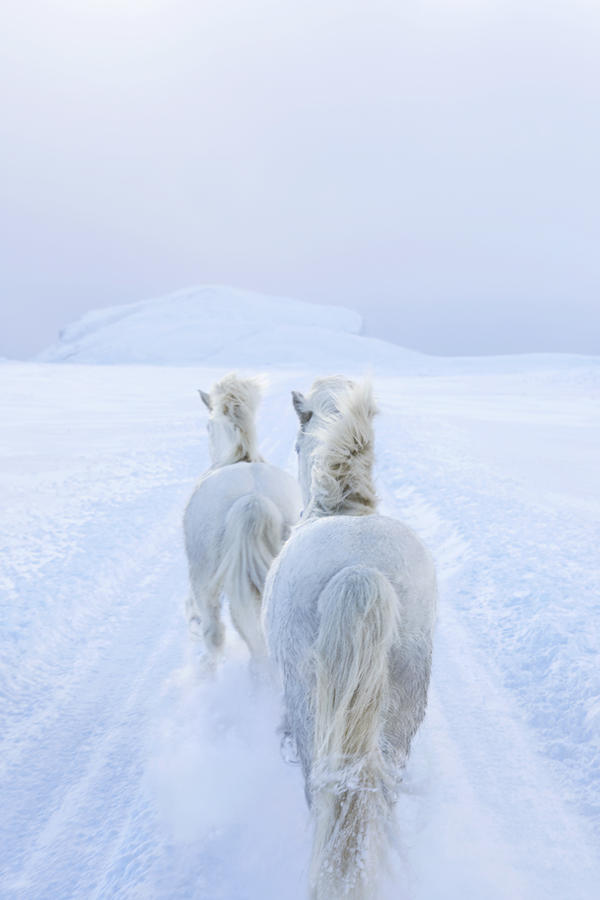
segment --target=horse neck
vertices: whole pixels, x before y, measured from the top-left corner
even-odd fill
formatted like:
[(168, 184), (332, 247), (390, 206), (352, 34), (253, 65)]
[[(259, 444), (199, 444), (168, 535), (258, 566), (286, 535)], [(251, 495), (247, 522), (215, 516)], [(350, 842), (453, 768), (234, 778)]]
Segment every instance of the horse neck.
[(331, 498), (318, 496), (312, 497), (310, 502), (303, 514), (303, 520), (315, 518), (344, 515), (351, 516), (364, 516), (374, 514), (377, 510), (377, 505), (376, 501), (368, 499), (357, 493), (346, 495), (342, 502), (331, 502)]
[(373, 514), (377, 509), (377, 500), (372, 473), (374, 460), (372, 420), (376, 412), (370, 384), (365, 382), (353, 386), (336, 401), (340, 415), (326, 418), (323, 426), (315, 429), (316, 446), (312, 453), (310, 502), (306, 512), (311, 516), (350, 515), (357, 516)]
[(230, 448), (223, 460), (214, 465), (218, 468), (240, 462), (264, 462), (263, 458), (258, 451), (256, 436), (254, 427), (243, 430), (236, 426), (235, 431), (235, 439), (232, 443)]
[(303, 514), (304, 519), (337, 515), (365, 516), (377, 512), (377, 498), (372, 478), (372, 456), (366, 459), (352, 461), (346, 466), (339, 466), (334, 459), (325, 462), (317, 460), (313, 466), (309, 504)]

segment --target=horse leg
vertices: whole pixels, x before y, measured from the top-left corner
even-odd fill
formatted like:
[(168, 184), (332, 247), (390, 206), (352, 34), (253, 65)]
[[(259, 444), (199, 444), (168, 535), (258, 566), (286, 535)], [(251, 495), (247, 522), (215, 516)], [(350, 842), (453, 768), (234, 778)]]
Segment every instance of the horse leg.
[(220, 654), (224, 641), (224, 627), (221, 621), (221, 605), (220, 600), (221, 590), (219, 585), (207, 583), (205, 579), (198, 579), (191, 575), (191, 588), (189, 597), (186, 603), (186, 610), (190, 632), (195, 636), (203, 638), (208, 654), (212, 659), (216, 659)]
[(254, 587), (249, 584), (243, 590), (229, 597), (230, 612), (232, 621), (236, 629), (247, 645), (253, 660), (260, 665), (267, 657), (266, 645), (261, 623), (261, 597)]
[(412, 740), (425, 715), (431, 667), (431, 642), (426, 641), (421, 645), (413, 647), (410, 656), (402, 659), (398, 657), (393, 658), (391, 674), (392, 700), (384, 731), (388, 748), (392, 748), (397, 766), (404, 767), (408, 757)]

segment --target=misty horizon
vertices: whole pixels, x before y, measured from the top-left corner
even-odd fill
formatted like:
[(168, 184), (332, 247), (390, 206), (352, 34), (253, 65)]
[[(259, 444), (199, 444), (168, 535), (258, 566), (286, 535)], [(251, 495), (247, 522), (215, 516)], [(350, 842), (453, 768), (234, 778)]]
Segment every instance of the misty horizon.
[(161, 0), (80, 6), (68, 0), (28, 4), (7, 0), (0, 62), (2, 197), (0, 220), (0, 355), (26, 359), (53, 343), (60, 328), (92, 309), (166, 295), (187, 285), (219, 284), (358, 310), (367, 333), (422, 352), (446, 355), (536, 352), (600, 353), (599, 179), (600, 137), (600, 12), (587, 0), (520, 5), (512, 0), (423, 0), (399, 4), (386, 0), (295, 4), (268, 0), (167, 4)]
[[(582, 355), (596, 355), (595, 350), (573, 350), (557, 341), (557, 346), (533, 349), (524, 342), (516, 342), (512, 348), (502, 350), (490, 349), (486, 350), (483, 341), (478, 348), (469, 347), (461, 349), (460, 335), (456, 336), (456, 352), (447, 352), (443, 346), (437, 346), (434, 339), (424, 340), (422, 346), (417, 346), (419, 330), (414, 327), (403, 333), (408, 336), (403, 340), (402, 323), (398, 323), (392, 332), (387, 310), (365, 310), (342, 302), (307, 300), (301, 297), (271, 293), (264, 291), (255, 291), (267, 297), (284, 300), (289, 299), (316, 305), (326, 305), (341, 307), (358, 312), (362, 319), (361, 334), (382, 340), (408, 349), (435, 356), (478, 356), (541, 353), (560, 353)], [(154, 300), (204, 287), (221, 287), (253, 293), (255, 289), (240, 285), (186, 285), (160, 294), (125, 300), (121, 303), (115, 304), (108, 303), (82, 309), (69, 320), (61, 322), (52, 334), (48, 328), (49, 338), (28, 355), (14, 356), (15, 359), (35, 358), (40, 353), (56, 342), (64, 328), (83, 317), (89, 312), (123, 306), (127, 306), (148, 300)], [(494, 326), (487, 316), (483, 315), (480, 318), (483, 333)], [(409, 333), (417, 336), (413, 344), (408, 338)], [(594, 346), (595, 335), (591, 335), (590, 345)], [(439, 320), (443, 319), (438, 308), (436, 312)], [(448, 327), (452, 327), (452, 323), (447, 322)]]

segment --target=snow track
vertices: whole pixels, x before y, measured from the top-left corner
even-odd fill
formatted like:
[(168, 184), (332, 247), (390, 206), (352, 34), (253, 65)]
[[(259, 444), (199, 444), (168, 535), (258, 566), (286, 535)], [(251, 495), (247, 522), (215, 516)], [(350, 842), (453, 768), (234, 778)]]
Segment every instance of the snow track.
[[(309, 834), (299, 771), (279, 759), (276, 700), (251, 684), (243, 648), (229, 630), (227, 661), (215, 683), (201, 679), (200, 651), (188, 638), (182, 611), (187, 587), (180, 518), (196, 477), (206, 466), (202, 414), (194, 389), (212, 383), (215, 371), (143, 367), (47, 366), (3, 365), (2, 400), (10, 440), (0, 453), (2, 634), (0, 646), (0, 896), (19, 900), (75, 898), (202, 898), (206, 900), (301, 900), (305, 895)], [(594, 372), (567, 372), (379, 379), (375, 386), (383, 410), (377, 422), (378, 485), (384, 510), (415, 527), (434, 552), (440, 575), (440, 610), (429, 711), (414, 747), (398, 809), (397, 856), (388, 895), (403, 900), (592, 899), (600, 881), (597, 847), (600, 813), (598, 714), (600, 639), (598, 629), (596, 496), (590, 490), (599, 426), (587, 398), (599, 383)], [(277, 370), (259, 418), (262, 450), (271, 462), (292, 468), (295, 427), (288, 390), (308, 387), (314, 372), (292, 374)], [(561, 467), (576, 444), (577, 466)]]
[[(14, 695), (26, 698), (32, 715), (3, 730), (3, 761), (5, 769), (4, 821), (10, 828), (2, 840), (25, 896), (34, 896), (45, 881), (44, 897), (87, 895), (86, 871), (101, 868), (106, 854), (107, 823), (118, 830), (127, 819), (139, 784), (142, 762), (132, 737), (143, 736), (149, 709), (172, 665), (173, 645), (181, 642), (183, 628), (177, 614), (185, 587), (179, 544), (181, 498), (169, 508), (161, 497), (164, 491), (150, 491), (145, 513), (152, 510), (151, 527), (132, 530), (129, 541), (113, 556), (94, 541), (95, 558), (88, 554), (85, 564), (92, 568), (83, 593), (79, 592), (80, 605), (56, 633), (45, 623), (40, 623), (33, 659), (19, 659), (20, 684), (13, 685)], [(112, 513), (137, 519), (138, 507), (131, 510), (113, 508)], [(48, 866), (48, 857), (58, 845), (63, 848), (53, 868)], [(72, 600), (73, 585), (65, 586)], [(60, 609), (61, 595), (53, 597)], [(110, 520), (105, 523), (110, 536)], [(49, 696), (48, 686), (56, 686)]]

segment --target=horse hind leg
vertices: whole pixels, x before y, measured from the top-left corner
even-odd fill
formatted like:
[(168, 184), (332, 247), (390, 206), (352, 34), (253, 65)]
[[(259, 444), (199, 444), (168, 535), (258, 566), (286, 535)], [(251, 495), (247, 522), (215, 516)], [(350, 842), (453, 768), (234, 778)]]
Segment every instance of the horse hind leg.
[(431, 641), (425, 641), (420, 645), (416, 646), (408, 658), (403, 659), (392, 654), (391, 679), (391, 698), (390, 709), (384, 729), (386, 747), (393, 757), (397, 768), (403, 768), (409, 756), (412, 740), (425, 716), (431, 668)]
[(229, 603), (231, 619), (236, 629), (248, 647), (253, 660), (260, 664), (267, 656), (266, 644), (261, 623), (261, 594), (251, 585), (249, 584), (229, 598)]
[(207, 584), (205, 580), (199, 580), (192, 577), (190, 594), (186, 603), (186, 611), (190, 632), (194, 637), (203, 639), (209, 658), (216, 660), (220, 655), (223, 648), (225, 632), (221, 617), (221, 585)]

